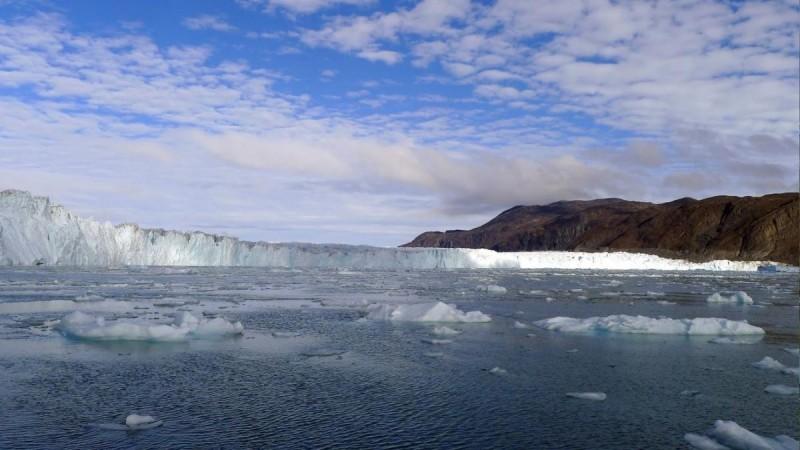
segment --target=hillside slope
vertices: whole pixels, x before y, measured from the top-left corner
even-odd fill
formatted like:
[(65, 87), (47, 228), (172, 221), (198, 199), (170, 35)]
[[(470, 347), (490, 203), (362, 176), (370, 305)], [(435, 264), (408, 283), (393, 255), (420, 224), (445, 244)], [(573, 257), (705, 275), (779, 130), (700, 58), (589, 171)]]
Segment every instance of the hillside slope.
[(800, 262), (800, 196), (795, 192), (753, 197), (718, 196), (700, 200), (686, 198), (660, 204), (612, 199), (585, 201), (563, 201), (541, 206), (517, 206), (502, 213), (487, 223), (474, 229), (423, 233), (404, 246), (410, 247), (483, 248), (499, 251), (570, 250), (581, 251), (630, 251), (699, 260), (720, 259), (745, 260), (770, 260), (796, 265)]

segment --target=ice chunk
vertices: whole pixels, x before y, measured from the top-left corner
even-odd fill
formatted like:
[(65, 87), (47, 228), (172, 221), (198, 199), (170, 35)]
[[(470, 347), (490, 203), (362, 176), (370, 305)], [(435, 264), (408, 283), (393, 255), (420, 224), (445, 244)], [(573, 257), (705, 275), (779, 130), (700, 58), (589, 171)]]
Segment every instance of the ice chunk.
[(132, 414), (126, 417), (125, 424), (129, 427), (135, 427), (144, 424), (155, 422), (158, 420), (152, 416), (145, 415)]
[(606, 400), (607, 396), (604, 392), (568, 392), (565, 396), (580, 399), (590, 400), (597, 401), (601, 401)]
[[(712, 428), (706, 433), (710, 440), (705, 442), (714, 442), (723, 447), (716, 447), (717, 448), (729, 448), (733, 450), (797, 450), (800, 446), (799, 442), (788, 436), (782, 435), (771, 438), (764, 437), (750, 431), (732, 421), (717, 420)], [(703, 449), (713, 449), (714, 447), (697, 447)]]
[(271, 333), (273, 337), (284, 338), (288, 338), (297, 337), (301, 336), (301, 333), (297, 332), (283, 331), (274, 331)]
[(489, 371), (490, 374), (501, 376), (507, 375), (508, 371), (504, 369), (499, 367), (495, 367), (490, 370)]
[(732, 450), (728, 447), (720, 444), (716, 441), (706, 436), (701, 435), (692, 433), (688, 433), (684, 435), (684, 438), (691, 446), (700, 450)]
[(156, 323), (148, 321), (128, 321), (124, 320), (112, 321), (106, 321), (104, 317), (91, 315), (76, 311), (64, 317), (56, 327), (66, 336), (82, 339), (95, 340), (165, 341), (181, 341), (193, 338), (220, 337), (243, 334), (243, 325), (239, 322), (234, 323), (218, 317), (213, 319), (199, 318), (188, 312), (181, 312), (172, 323)]
[(449, 339), (423, 339), (422, 342), (427, 343), (433, 345), (444, 345), (453, 343), (453, 340)]
[(720, 293), (715, 293), (706, 298), (707, 303), (722, 303), (745, 304), (754, 304), (753, 300), (748, 294), (743, 291), (736, 291), (733, 295), (725, 296)]
[(684, 390), (679, 394), (683, 396), (694, 397), (700, 394), (700, 391), (694, 390)]
[(444, 336), (452, 336), (457, 335), (461, 333), (461, 331), (442, 325), (433, 327), (432, 333), (437, 335)]
[(662, 305), (673, 305), (677, 303), (675, 302), (664, 300), (660, 300), (655, 303)]
[(796, 395), (800, 394), (800, 389), (796, 386), (790, 386), (779, 384), (769, 385), (765, 388), (765, 392), (774, 394), (785, 395)]
[(444, 353), (440, 352), (427, 352), (423, 354), (424, 356), (432, 358), (439, 358), (444, 356)]
[(526, 329), (531, 327), (530, 326), (524, 323), (518, 321), (514, 321), (514, 325), (513, 323), (514, 328), (522, 329)]
[(402, 304), (397, 305), (385, 304), (376, 304), (368, 306), (367, 311), (367, 318), (374, 320), (409, 321), (420, 322), (461, 322), (465, 323), (476, 322), (488, 322), (492, 319), (487, 315), (479, 311), (471, 311), (466, 313), (460, 310), (454, 305), (441, 302), (434, 303)]
[(783, 350), (787, 352), (796, 356), (800, 356), (800, 348), (784, 348)]
[(480, 285), (476, 287), (476, 290), (483, 292), (486, 292), (490, 294), (494, 294), (498, 295), (507, 293), (507, 289), (505, 287), (493, 284), (487, 285)]
[(556, 317), (535, 322), (536, 325), (547, 330), (571, 333), (621, 333), (644, 334), (697, 335), (718, 335), (722, 336), (739, 335), (764, 335), (764, 330), (749, 324), (745, 321), (736, 321), (718, 318), (673, 319), (667, 318), (652, 318), (644, 316), (616, 315), (603, 317), (593, 317), (582, 319), (566, 317)]
[(782, 363), (768, 356), (766, 356), (761, 360), (752, 364), (752, 366), (761, 369), (768, 370), (781, 371), (787, 368)]

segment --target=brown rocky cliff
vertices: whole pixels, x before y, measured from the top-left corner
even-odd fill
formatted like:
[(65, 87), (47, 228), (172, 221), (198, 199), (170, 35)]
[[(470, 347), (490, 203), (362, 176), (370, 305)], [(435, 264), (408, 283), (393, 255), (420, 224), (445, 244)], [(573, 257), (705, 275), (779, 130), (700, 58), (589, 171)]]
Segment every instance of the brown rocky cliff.
[(611, 199), (587, 201), (564, 201), (541, 206), (518, 206), (505, 211), (487, 223), (474, 229), (423, 233), (405, 246), (414, 247), (444, 247), (485, 248), (500, 251), (568, 250), (591, 251), (635, 251), (698, 260), (721, 259), (746, 260), (769, 260), (796, 265), (800, 265), (800, 197), (796, 192), (752, 197), (717, 196), (701, 200), (686, 198), (660, 204)]

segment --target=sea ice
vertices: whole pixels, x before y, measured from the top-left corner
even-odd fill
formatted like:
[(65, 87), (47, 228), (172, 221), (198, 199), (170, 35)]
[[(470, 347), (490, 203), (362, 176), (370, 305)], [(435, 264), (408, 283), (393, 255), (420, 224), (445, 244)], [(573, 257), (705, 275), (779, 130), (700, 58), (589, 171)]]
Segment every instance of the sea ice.
[(408, 321), (421, 322), (487, 322), (491, 321), (491, 317), (479, 311), (464, 312), (460, 310), (454, 305), (441, 302), (433, 303), (401, 304), (374, 304), (367, 307), (367, 318), (374, 320)]
[(721, 293), (715, 293), (706, 298), (707, 303), (722, 303), (745, 304), (754, 304), (753, 300), (745, 291), (739, 291), (729, 296), (722, 295)]
[(572, 333), (621, 333), (644, 334), (697, 335), (718, 335), (722, 336), (743, 335), (759, 335), (764, 334), (764, 330), (749, 324), (745, 321), (736, 321), (718, 318), (673, 319), (667, 318), (652, 318), (644, 316), (616, 315), (602, 317), (593, 317), (582, 319), (567, 317), (556, 317), (535, 322), (537, 326), (548, 330)]
[(487, 285), (478, 285), (475, 289), (482, 292), (486, 292), (490, 294), (496, 294), (498, 295), (507, 293), (507, 289), (505, 287), (493, 284)]
[(766, 356), (761, 360), (752, 364), (752, 366), (761, 369), (768, 370), (781, 371), (787, 368), (781, 362), (774, 359), (768, 356)]
[(773, 385), (769, 385), (765, 388), (765, 392), (773, 394), (784, 395), (796, 395), (800, 394), (800, 389), (796, 386), (790, 386), (779, 384), (775, 384)]
[(452, 339), (422, 339), (422, 342), (433, 345), (443, 345), (450, 344), (454, 342)]
[(799, 450), (800, 443), (787, 435), (780, 435), (773, 438), (763, 437), (744, 428), (732, 421), (717, 420), (712, 428), (704, 436), (688, 432), (684, 437), (690, 444), (701, 450), (718, 450), (722, 449), (737, 450)]
[(504, 369), (499, 367), (495, 367), (490, 370), (489, 371), (490, 374), (501, 376), (507, 375), (508, 371)]
[(565, 396), (580, 399), (590, 400), (597, 401), (601, 401), (606, 400), (607, 396), (604, 392), (568, 392)]
[(453, 336), (457, 335), (461, 333), (461, 331), (442, 325), (437, 325), (432, 329), (432, 333), (436, 335), (445, 336)]
[(514, 328), (522, 329), (526, 329), (531, 327), (530, 326), (526, 324), (519, 321), (514, 321), (514, 325), (513, 323)]
[(104, 317), (91, 315), (76, 311), (64, 317), (57, 326), (64, 335), (76, 338), (94, 340), (166, 341), (181, 341), (193, 338), (220, 337), (243, 334), (243, 325), (239, 322), (234, 323), (218, 317), (210, 319), (200, 318), (188, 312), (180, 312), (172, 323), (155, 323), (148, 321), (128, 321), (124, 320), (106, 321)]

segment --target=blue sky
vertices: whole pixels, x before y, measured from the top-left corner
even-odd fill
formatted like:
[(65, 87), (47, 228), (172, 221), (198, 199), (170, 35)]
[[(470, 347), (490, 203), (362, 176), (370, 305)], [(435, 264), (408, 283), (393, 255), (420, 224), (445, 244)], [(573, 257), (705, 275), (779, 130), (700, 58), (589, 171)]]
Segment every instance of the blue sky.
[(114, 222), (136, 222), (146, 226), (219, 232), (255, 240), (401, 244), (425, 229), (472, 228), (512, 205), (614, 196), (637, 200), (666, 201), (683, 196), (750, 195), (798, 189), (798, 26), (800, 14), (796, 1), (744, 2), (689, 1), (613, 2), (590, 0), (569, 2), (433, 0), (395, 2), (370, 0), (69, 1), (0, 0), (0, 188), (17, 188), (48, 196), (79, 213)]

